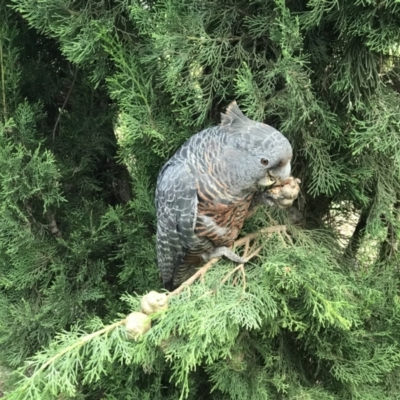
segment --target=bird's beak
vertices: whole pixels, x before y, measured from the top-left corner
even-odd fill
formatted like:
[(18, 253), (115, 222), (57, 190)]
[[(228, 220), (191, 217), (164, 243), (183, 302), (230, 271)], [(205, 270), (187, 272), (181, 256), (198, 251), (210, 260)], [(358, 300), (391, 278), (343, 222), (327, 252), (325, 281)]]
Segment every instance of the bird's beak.
[(270, 170), (269, 173), (270, 176), (275, 179), (280, 181), (284, 181), (290, 177), (291, 171), (291, 164), (289, 160), (283, 167), (282, 167)]
[(291, 173), (291, 163), (289, 162), (284, 166), (279, 168), (271, 169), (263, 178), (258, 181), (258, 185), (263, 186), (269, 186), (275, 183), (280, 181), (282, 182), (289, 178)]
[(258, 185), (261, 186), (270, 186), (276, 182), (276, 180), (274, 179), (267, 173), (265, 176), (258, 181)]

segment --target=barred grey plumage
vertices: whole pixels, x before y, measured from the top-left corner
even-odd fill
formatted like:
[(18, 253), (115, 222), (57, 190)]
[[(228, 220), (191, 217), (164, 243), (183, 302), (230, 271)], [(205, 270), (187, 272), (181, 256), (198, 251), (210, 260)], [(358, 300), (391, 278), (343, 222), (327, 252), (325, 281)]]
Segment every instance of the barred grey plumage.
[(201, 131), (189, 139), (161, 169), (157, 182), (156, 197), (157, 219), (157, 251), (158, 263), (164, 285), (168, 290), (172, 290), (195, 272), (195, 268), (213, 257), (223, 255), (236, 262), (244, 261), (230, 249), (240, 231), (259, 185), (266, 185), (272, 176), (283, 181), (290, 176), (291, 168), (292, 148), (289, 142), (280, 132), (268, 125), (251, 120), (243, 115), (235, 101), (228, 108), (220, 125)]

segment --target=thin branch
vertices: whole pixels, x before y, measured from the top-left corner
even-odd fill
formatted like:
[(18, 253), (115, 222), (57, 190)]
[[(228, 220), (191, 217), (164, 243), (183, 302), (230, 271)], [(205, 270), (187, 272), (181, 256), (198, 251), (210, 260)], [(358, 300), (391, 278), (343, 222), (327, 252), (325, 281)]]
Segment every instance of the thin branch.
[(83, 346), (88, 342), (89, 342), (96, 337), (100, 336), (107, 333), (111, 331), (117, 327), (125, 323), (125, 319), (123, 319), (107, 326), (100, 330), (96, 331), (92, 333), (79, 338), (79, 339), (56, 354), (50, 358), (38, 369), (31, 375), (25, 384), (18, 390), (22, 391), (28, 388), (30, 382), (32, 382), (35, 378), (38, 375), (46, 369), (50, 365), (55, 362), (60, 358), (70, 351)]
[(7, 120), (7, 110), (6, 103), (5, 84), (5, 79), (4, 75), (5, 75), (4, 71), (3, 56), (3, 43), (0, 39), (0, 58), (1, 78), (2, 95), (4, 119), (5, 123)]
[(237, 271), (240, 269), (243, 269), (244, 264), (240, 264), (232, 270), (228, 272), (225, 276), (221, 281), (221, 284), (224, 284), (229, 278), (231, 276)]
[(247, 257), (245, 258), (246, 260), (247, 261), (253, 258), (258, 255), (262, 248), (262, 246), (259, 247), (255, 250)]
[(55, 137), (55, 133), (60, 120), (62, 114), (64, 110), (71, 93), (76, 80), (77, 74), (78, 69), (76, 67), (75, 70), (72, 83), (65, 99), (61, 109), (58, 116), (54, 127), (52, 133), (52, 138), (54, 142)]
[(286, 233), (286, 225), (275, 225), (277, 226), (267, 227), (269, 228), (264, 228), (254, 233), (252, 233), (240, 239), (235, 242), (234, 247), (236, 247), (241, 246), (245, 244), (247, 240), (251, 240), (255, 239), (255, 238), (265, 234), (268, 236), (266, 237), (271, 237), (273, 233)]
[(210, 42), (219, 42), (230, 41), (228, 42), (238, 41), (242, 39), (242, 36), (226, 38), (214, 38), (206, 37), (208, 38), (188, 36), (187, 35), (186, 39), (194, 41), (198, 41), (205, 42), (209, 41)]
[(193, 275), (179, 286), (179, 287), (172, 292), (168, 293), (168, 297), (171, 297), (176, 295), (182, 292), (185, 288), (189, 286), (196, 280), (206, 273), (214, 264), (218, 262), (220, 258), (214, 258), (208, 262), (202, 267)]
[(246, 290), (247, 284), (246, 278), (246, 275), (244, 267), (244, 265), (242, 265), (240, 269), (242, 273), (243, 279), (243, 290), (242, 288), (243, 294)]

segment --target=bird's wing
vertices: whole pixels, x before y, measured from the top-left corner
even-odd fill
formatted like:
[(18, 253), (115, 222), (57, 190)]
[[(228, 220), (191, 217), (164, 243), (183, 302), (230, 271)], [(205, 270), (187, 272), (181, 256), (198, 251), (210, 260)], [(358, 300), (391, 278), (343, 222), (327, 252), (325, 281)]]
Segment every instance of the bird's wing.
[(196, 181), (188, 166), (181, 164), (167, 163), (161, 171), (157, 181), (156, 197), (157, 219), (157, 250), (158, 262), (164, 284), (166, 288), (173, 286), (173, 279), (182, 263), (187, 252), (194, 244), (198, 240), (195, 235), (194, 231), (197, 217), (197, 204)]

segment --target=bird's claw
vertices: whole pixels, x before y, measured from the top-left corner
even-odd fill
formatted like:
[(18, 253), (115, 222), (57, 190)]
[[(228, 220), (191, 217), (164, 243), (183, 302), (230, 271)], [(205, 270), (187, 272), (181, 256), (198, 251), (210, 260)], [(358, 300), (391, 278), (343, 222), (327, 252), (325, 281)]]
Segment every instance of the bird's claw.
[(239, 256), (230, 249), (230, 248), (222, 246), (223, 247), (218, 247), (216, 248), (210, 253), (203, 254), (203, 258), (206, 262), (214, 258), (219, 258), (223, 256), (234, 262), (239, 263), (241, 264), (246, 262), (246, 260)]

